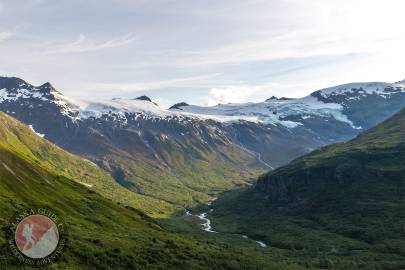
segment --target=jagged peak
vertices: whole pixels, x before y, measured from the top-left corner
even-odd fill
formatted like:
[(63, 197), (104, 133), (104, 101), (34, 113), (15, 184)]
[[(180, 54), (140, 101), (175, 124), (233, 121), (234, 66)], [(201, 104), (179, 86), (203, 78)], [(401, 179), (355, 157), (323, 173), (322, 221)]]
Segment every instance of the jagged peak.
[(272, 96), (265, 101), (275, 100), (277, 100), (279, 99), (275, 96)]
[(49, 82), (47, 82), (43, 84), (39, 87), (44, 88), (54, 88), (52, 84)]
[(169, 110), (174, 109), (182, 110), (181, 107), (188, 106), (189, 106), (189, 104), (185, 102), (180, 102), (178, 103), (177, 103), (170, 107)]
[(266, 102), (274, 100), (278, 100), (283, 101), (288, 100), (292, 100), (295, 98), (291, 98), (283, 97), (279, 98), (275, 96), (274, 96), (270, 97), (270, 98), (266, 100)]
[(136, 98), (132, 99), (133, 100), (139, 100), (149, 102), (155, 105), (156, 106), (158, 106), (158, 104), (152, 101), (148, 96), (144, 95), (140, 96)]
[(29, 86), (29, 84), (25, 81), (17, 77), (6, 77), (2, 76), (4, 77), (0, 77), (0, 89), (7, 88), (16, 88), (24, 86)]
[(36, 91), (40, 90), (41, 92), (56, 93), (60, 94), (61, 96), (61, 93), (57, 91), (55, 87), (49, 82), (47, 82), (43, 84), (38, 87), (36, 87), (17, 77), (0, 77), (0, 89), (7, 89), (17, 91), (15, 90), (21, 89), (25, 89), (29, 91)]
[(141, 95), (143, 96), (140, 96), (134, 99), (135, 100), (140, 100), (152, 102), (152, 100), (147, 96), (145, 95)]
[(60, 95), (64, 95), (62, 94), (58, 91), (56, 89), (50, 82), (47, 82), (42, 85), (38, 87), (41, 89), (44, 89), (47, 93), (49, 90), (49, 93), (56, 93)]

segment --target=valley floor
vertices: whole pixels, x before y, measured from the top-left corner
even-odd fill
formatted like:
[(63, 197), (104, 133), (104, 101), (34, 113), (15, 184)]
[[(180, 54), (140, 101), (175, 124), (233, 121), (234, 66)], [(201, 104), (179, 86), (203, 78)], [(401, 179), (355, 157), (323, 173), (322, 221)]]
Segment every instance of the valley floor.
[[(238, 246), (249, 250), (253, 250), (266, 260), (277, 253), (277, 260), (290, 263), (299, 269), (378, 269), (393, 270), (402, 269), (405, 265), (405, 254), (394, 247), (395, 243), (391, 243), (388, 250), (389, 243), (384, 247), (380, 244), (369, 243), (333, 232), (315, 221), (285, 215), (275, 216), (271, 222), (266, 217), (258, 220), (251, 217), (257, 215), (264, 215), (264, 213), (256, 210), (249, 213), (243, 212), (253, 205), (258, 209), (262, 209), (263, 198), (249, 190), (243, 190), (225, 192), (219, 196), (210, 208), (211, 210), (205, 218), (210, 219), (210, 230), (217, 233), (210, 233), (203, 230), (197, 232), (193, 228), (187, 232), (206, 239)], [(201, 220), (195, 220), (193, 216), (185, 215), (180, 219), (190, 226), (205, 229), (201, 224)], [(208, 211), (203, 207), (201, 211)]]

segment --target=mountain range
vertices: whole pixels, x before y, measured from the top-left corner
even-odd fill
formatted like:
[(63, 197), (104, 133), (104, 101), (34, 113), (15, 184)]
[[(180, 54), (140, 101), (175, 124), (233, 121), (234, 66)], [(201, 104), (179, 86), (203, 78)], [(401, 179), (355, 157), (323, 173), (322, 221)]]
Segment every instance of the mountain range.
[[(0, 81), (0, 112), (0, 131), (0, 228), (5, 234), (0, 235), (0, 263), (8, 269), (20, 269), (16, 260), (9, 252), (7, 233), (9, 221), (18, 212), (31, 207), (48, 207), (64, 218), (69, 226), (69, 246), (53, 267), (65, 269), (93, 268), (98, 269), (273, 269), (404, 269), (404, 236), (405, 175), (404, 171), (405, 143), (405, 109), (397, 113), (405, 104), (405, 83), (356, 83), (318, 90), (306, 97), (297, 99), (272, 97), (263, 102), (202, 107), (180, 102), (165, 110), (146, 96), (126, 100), (117, 98), (99, 101), (76, 100), (62, 95), (49, 82), (36, 87), (20, 79), (2, 77)], [(194, 228), (199, 219), (196, 214), (208, 201), (210, 212), (201, 214), (211, 227), (211, 234)]]
[[(179, 103), (168, 109), (161, 108), (145, 96), (132, 99), (116, 99), (100, 101), (89, 101), (77, 100), (64, 96), (49, 83), (36, 87), (18, 78), (0, 77), (0, 110), (9, 114), (28, 125), (39, 135), (68, 151), (92, 162), (109, 174), (115, 181), (108, 180), (117, 192), (111, 193), (116, 201), (124, 201), (148, 214), (156, 217), (179, 211), (184, 207), (191, 207), (207, 202), (219, 192), (246, 185), (262, 172), (284, 165), (293, 159), (331, 142), (345, 141), (389, 117), (405, 105), (405, 86), (403, 82), (393, 83), (355, 83), (319, 90), (304, 98), (294, 99), (273, 97), (261, 103), (231, 104), (221, 104), (211, 107), (202, 107)], [(106, 192), (100, 185), (84, 181), (87, 185), (94, 185), (95, 191)]]

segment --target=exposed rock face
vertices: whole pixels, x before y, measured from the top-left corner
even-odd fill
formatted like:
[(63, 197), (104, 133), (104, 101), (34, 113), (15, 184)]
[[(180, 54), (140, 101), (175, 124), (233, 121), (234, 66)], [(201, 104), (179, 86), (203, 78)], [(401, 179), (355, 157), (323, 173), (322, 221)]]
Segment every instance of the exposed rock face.
[(169, 110), (175, 109), (182, 110), (181, 106), (182, 107), (188, 106), (190, 105), (184, 102), (179, 102), (181, 103), (177, 103), (170, 107)]
[(138, 100), (142, 100), (152, 102), (152, 100), (147, 96), (144, 95), (136, 98), (134, 99)]

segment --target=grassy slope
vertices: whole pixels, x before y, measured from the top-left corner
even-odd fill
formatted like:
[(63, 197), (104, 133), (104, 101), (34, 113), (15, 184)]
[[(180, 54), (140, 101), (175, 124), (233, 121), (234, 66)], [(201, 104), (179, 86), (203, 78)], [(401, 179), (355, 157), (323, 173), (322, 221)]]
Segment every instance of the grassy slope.
[(130, 146), (125, 151), (121, 148), (111, 145), (104, 146), (108, 151), (104, 153), (89, 154), (88, 158), (97, 161), (100, 166), (114, 175), (116, 179), (122, 179), (122, 184), (134, 192), (153, 198), (164, 201), (171, 205), (190, 208), (209, 201), (215, 193), (242, 186), (263, 172), (263, 168), (254, 163), (254, 159), (250, 154), (244, 153), (237, 146), (229, 144), (216, 151), (198, 148), (192, 143), (186, 142), (179, 144), (174, 138), (168, 138), (164, 142), (153, 143), (160, 136), (156, 135), (156, 139), (150, 136), (150, 144), (163, 162), (158, 161), (152, 157), (149, 149), (142, 153)]
[[(235, 164), (222, 160), (216, 156), (210, 154), (205, 156), (205, 160), (192, 160), (176, 165), (170, 169), (166, 167), (159, 167), (159, 165), (152, 166), (148, 163), (144, 163), (117, 155), (109, 157), (113, 160), (113, 163), (119, 165), (124, 172), (129, 189), (139, 194), (159, 200), (163, 200), (175, 208), (176, 206), (191, 208), (199, 204), (208, 202), (214, 194), (228, 189), (232, 189), (246, 184), (246, 179), (253, 178), (258, 175), (261, 171), (252, 172), (244, 174), (235, 169)], [(108, 171), (110, 164), (102, 167), (105, 167)]]
[(317, 268), (346, 269), (405, 269), (405, 111), (405, 109), (388, 120), (351, 141), (325, 147), (297, 160), (286, 166), (262, 176), (258, 183), (258, 190), (248, 190), (237, 193), (227, 192), (215, 205), (214, 224), (218, 230), (244, 233), (262, 240), (271, 245), (288, 250), (302, 262)]
[[(21, 211), (36, 207), (50, 208), (66, 221), (68, 228), (68, 244), (61, 258), (54, 264), (50, 265), (48, 269), (301, 269), (296, 266), (275, 261), (272, 254), (265, 258), (259, 251), (234, 248), (224, 243), (209, 241), (199, 241), (192, 237), (187, 237), (166, 231), (151, 221), (144, 218), (138, 211), (123, 206), (102, 197), (92, 190), (74, 181), (69, 177), (78, 176), (88, 164), (65, 153), (37, 137), (28, 129), (9, 117), (1, 115), (0, 126), (0, 226), (2, 232), (0, 236), (0, 266), (9, 269), (21, 269), (25, 268), (10, 253), (6, 238), (11, 234), (8, 230), (10, 220)], [(47, 148), (45, 152), (50, 159), (60, 159), (63, 170), (57, 169), (52, 163), (39, 159), (34, 149)], [(80, 181), (92, 178), (82, 175)]]
[(180, 209), (162, 200), (153, 198), (149, 196), (144, 196), (130, 191), (120, 185), (106, 172), (100, 169), (94, 164), (89, 161), (67, 153), (58, 147), (42, 139), (30, 131), (29, 128), (13, 119), (5, 114), (0, 112), (0, 146), (5, 149), (11, 149), (15, 153), (35, 164), (69, 178), (74, 179), (83, 184), (91, 185), (93, 189), (105, 197), (127, 204), (141, 210), (146, 213), (155, 216), (172, 212)]

